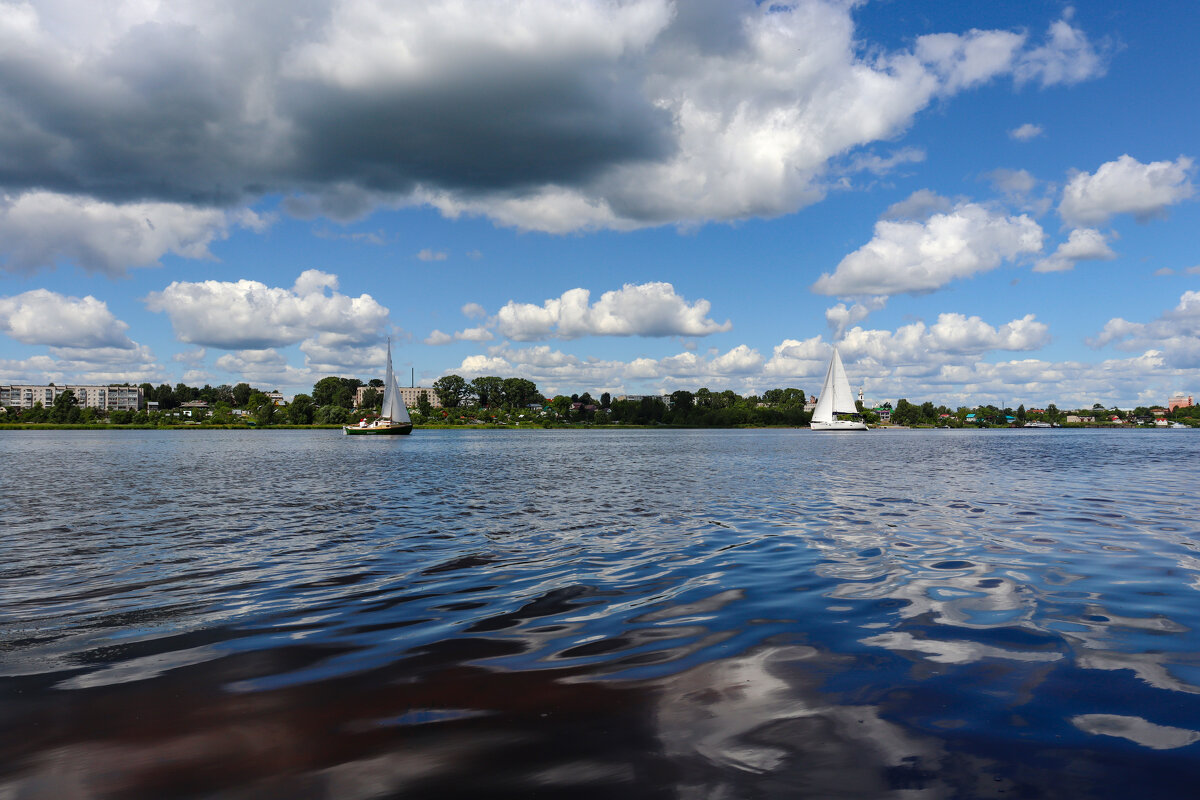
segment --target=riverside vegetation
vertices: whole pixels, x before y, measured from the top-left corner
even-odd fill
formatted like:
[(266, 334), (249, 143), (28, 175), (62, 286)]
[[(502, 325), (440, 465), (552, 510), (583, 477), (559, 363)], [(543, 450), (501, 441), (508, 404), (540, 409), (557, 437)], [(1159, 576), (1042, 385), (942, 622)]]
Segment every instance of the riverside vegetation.
[[(742, 396), (731, 390), (677, 390), (669, 395), (613, 399), (607, 391), (594, 399), (590, 393), (544, 397), (533, 382), (523, 378), (479, 377), (469, 381), (453, 373), (432, 384), (442, 408), (434, 407), (423, 393), (410, 413), (419, 427), (454, 427), (467, 425), (560, 427), (564, 426), (801, 427), (809, 424), (805, 391), (791, 387), (767, 390), (760, 395)], [(266, 392), (244, 384), (199, 387), (141, 384), (146, 400), (157, 404), (158, 410), (107, 411), (80, 406), (71, 389), (61, 393), (51, 407), (6, 408), (0, 416), (0, 427), (209, 427), (336, 427), (378, 413), (382, 400), (382, 381), (329, 376), (316, 382), (311, 394), (296, 394), (288, 404), (277, 405)], [(1124, 411), (1097, 403), (1092, 408), (1066, 412), (1051, 404), (1044, 409), (1004, 408), (988, 405), (953, 409), (927, 401), (918, 405), (901, 398), (894, 407), (887, 402), (877, 410), (887, 410), (892, 425), (911, 427), (1009, 427), (1035, 420), (1069, 426), (1068, 415), (1092, 417), (1098, 425), (1147, 423), (1153, 421), (1152, 409), (1145, 407)], [(1200, 427), (1200, 407), (1178, 408), (1167, 418)], [(879, 425), (881, 415), (858, 404), (867, 423)], [(361, 407), (355, 407), (356, 394), (365, 385)], [(208, 407), (182, 407), (197, 400)]]

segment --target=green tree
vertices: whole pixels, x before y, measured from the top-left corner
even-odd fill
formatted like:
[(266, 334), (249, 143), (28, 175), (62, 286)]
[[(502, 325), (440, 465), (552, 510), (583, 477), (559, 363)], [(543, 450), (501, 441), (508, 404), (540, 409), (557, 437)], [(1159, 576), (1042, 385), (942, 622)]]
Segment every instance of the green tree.
[(246, 408), (250, 396), (254, 390), (248, 383), (242, 382), (234, 386), (232, 390), (233, 400), (233, 406), (237, 408)]
[(314, 415), (315, 422), (322, 424), (346, 424), (349, 420), (349, 411), (343, 407), (338, 405), (328, 404), (318, 408)]
[(694, 409), (695, 405), (694, 395), (690, 391), (682, 390), (677, 390), (670, 395), (672, 409), (681, 417), (687, 417), (690, 412)]
[(273, 423), (277, 412), (277, 407), (268, 399), (266, 403), (261, 403), (254, 407), (253, 413), (256, 423), (261, 426), (266, 426)]
[(503, 382), (504, 403), (513, 408), (521, 408), (538, 402), (542, 399), (535, 383), (523, 378), (506, 378)]
[(159, 403), (160, 410), (169, 410), (179, 406), (181, 402), (176, 396), (171, 386), (167, 384), (163, 384), (155, 389), (155, 395), (154, 399)]
[(456, 408), (471, 394), (471, 390), (465, 379), (458, 375), (453, 374), (437, 379), (432, 386), (444, 408)]
[(428, 397), (428, 392), (423, 391), (418, 395), (417, 402), (417, 410), (424, 418), (428, 418), (434, 409)]
[(504, 378), (504, 404), (512, 408), (523, 408), (531, 404), (541, 401), (541, 394), (538, 390), (538, 385), (525, 378)]
[(80, 411), (73, 389), (67, 389), (56, 397), (49, 415), (50, 421), (61, 424), (78, 422), (80, 418)]
[(360, 407), (366, 409), (380, 409), (382, 406), (383, 393), (374, 387), (369, 387), (363, 393), (363, 398)]
[(297, 394), (287, 408), (287, 414), (289, 421), (293, 424), (298, 424), (307, 425), (313, 422), (314, 414), (317, 408), (313, 401), (312, 397), (306, 394)]
[(665, 405), (661, 398), (657, 397), (644, 397), (638, 402), (637, 420), (638, 424), (654, 424), (661, 423), (665, 416), (667, 410)]
[(569, 397), (562, 395), (557, 395), (550, 401), (550, 405), (558, 416), (564, 416), (569, 412), (572, 402)]
[(912, 404), (906, 399), (901, 398), (897, 403), (891, 415), (891, 419), (894, 424), (908, 426), (916, 424), (920, 418), (920, 409)]
[(470, 381), (470, 389), (477, 399), (478, 405), (482, 407), (497, 407), (503, 405), (504, 399), (503, 379), (496, 376), (480, 376)]
[(600, 407), (607, 409), (611, 407), (611, 396), (609, 392), (602, 392), (600, 400)]
[(313, 388), (312, 397), (314, 403), (319, 407), (331, 405), (341, 405), (346, 408), (351, 407), (341, 402), (344, 398), (344, 390), (346, 385), (343, 378), (332, 376), (328, 376), (317, 381)]
[(232, 404), (228, 401), (222, 400), (215, 403), (213, 406), (211, 415), (209, 419), (210, 424), (228, 425), (234, 422), (234, 418), (232, 412)]
[(203, 397), (206, 401), (215, 406), (218, 403), (224, 403), (232, 408), (235, 402), (233, 391), (233, 387), (227, 384), (222, 384), (212, 389), (210, 397)]

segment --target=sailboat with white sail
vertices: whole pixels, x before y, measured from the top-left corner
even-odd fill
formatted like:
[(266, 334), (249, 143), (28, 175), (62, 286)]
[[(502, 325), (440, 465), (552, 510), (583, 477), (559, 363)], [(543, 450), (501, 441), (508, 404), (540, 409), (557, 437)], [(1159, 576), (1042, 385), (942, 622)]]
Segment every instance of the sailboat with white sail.
[(392, 366), (390, 338), (387, 347), (387, 354), (384, 384), (384, 393), (380, 417), (370, 421), (363, 419), (356, 425), (343, 426), (344, 435), (406, 435), (411, 433), (413, 427), (409, 413), (401, 395)]
[(848, 379), (838, 351), (835, 346), (820, 394), (810, 422), (811, 429), (815, 431), (863, 431), (868, 430), (855, 403)]

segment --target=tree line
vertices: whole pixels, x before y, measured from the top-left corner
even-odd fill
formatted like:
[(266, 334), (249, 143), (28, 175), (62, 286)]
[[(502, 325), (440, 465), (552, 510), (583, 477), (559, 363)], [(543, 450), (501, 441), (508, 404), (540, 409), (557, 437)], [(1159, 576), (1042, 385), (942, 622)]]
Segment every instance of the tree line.
[[(810, 422), (805, 393), (797, 388), (773, 388), (758, 395), (742, 396), (733, 391), (679, 390), (668, 395), (615, 400), (606, 392), (595, 398), (589, 393), (544, 397), (534, 382), (523, 378), (483, 376), (468, 380), (452, 373), (435, 381), (432, 388), (443, 407), (438, 415), (423, 393), (414, 410), (422, 419), (458, 423), (485, 421), (510, 422), (535, 418), (569, 423), (689, 426), (693, 427), (802, 426)], [(259, 425), (340, 425), (352, 421), (360, 413), (378, 412), (382, 404), (383, 381), (329, 376), (316, 381), (311, 394), (297, 394), (287, 406), (276, 406), (267, 393), (244, 382), (234, 385), (140, 384), (146, 400), (158, 404), (159, 411), (110, 411), (81, 407), (71, 389), (60, 393), (50, 408), (38, 403), (31, 409), (9, 408), (2, 418), (5, 422), (76, 424), (179, 424), (179, 406), (196, 400), (208, 403), (208, 409), (192, 409), (190, 421), (218, 425), (250, 422)], [(992, 405), (952, 408), (926, 401), (918, 405), (902, 398), (894, 405), (883, 403), (893, 424), (908, 426), (999, 426), (1035, 420), (1064, 424), (1069, 413), (1106, 419), (1114, 415), (1129, 421), (1150, 419), (1153, 413), (1147, 406), (1125, 411), (1095, 403), (1091, 408), (1067, 412), (1050, 403), (1045, 409), (1002, 408)], [(1173, 411), (1169, 418), (1200, 424), (1200, 405)], [(879, 416), (859, 403), (858, 408), (869, 423), (879, 423)], [(365, 386), (360, 405), (355, 405), (359, 388)]]

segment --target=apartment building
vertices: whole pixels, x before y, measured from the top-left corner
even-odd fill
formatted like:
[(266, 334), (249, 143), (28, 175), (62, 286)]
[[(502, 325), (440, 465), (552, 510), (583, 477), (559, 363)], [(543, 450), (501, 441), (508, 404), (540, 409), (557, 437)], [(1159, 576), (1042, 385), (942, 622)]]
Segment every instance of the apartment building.
[(68, 389), (73, 390), (78, 406), (107, 411), (120, 410), (139, 410), (144, 404), (144, 390), (137, 386), (103, 385), (47, 385), (43, 386), (23, 385), (0, 385), (0, 406), (29, 409), (38, 403), (47, 408), (52, 407), (56, 398)]
[[(418, 405), (420, 396), (424, 394), (433, 408), (441, 408), (442, 405), (436, 391), (429, 387), (398, 387), (402, 399), (406, 406), (411, 409)], [(361, 386), (356, 390), (355, 401), (355, 407), (362, 407), (365, 393), (368, 389), (373, 388), (382, 396), (383, 388), (379, 387)]]

